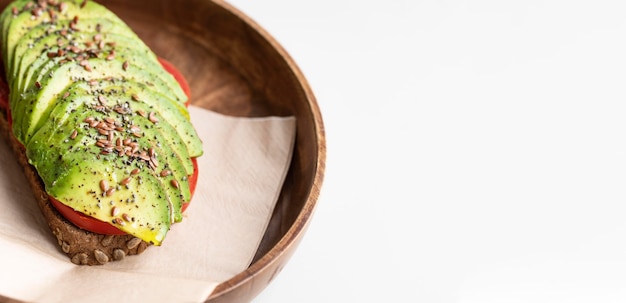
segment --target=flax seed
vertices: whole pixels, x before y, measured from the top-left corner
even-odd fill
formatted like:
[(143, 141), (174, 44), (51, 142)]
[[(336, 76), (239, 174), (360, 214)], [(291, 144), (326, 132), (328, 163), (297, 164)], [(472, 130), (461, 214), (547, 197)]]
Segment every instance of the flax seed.
[(114, 50), (112, 50), (106, 58), (106, 60), (110, 61), (115, 59), (116, 54)]
[(108, 191), (109, 187), (108, 182), (105, 180), (101, 180), (100, 183), (100, 189), (104, 192)]
[(177, 189), (179, 188), (179, 183), (174, 179), (172, 179), (171, 182), (170, 182), (173, 187)]
[(156, 116), (156, 113), (155, 112), (151, 112), (149, 115), (149, 121), (150, 121), (155, 124), (159, 122), (159, 120)]
[(48, 13), (50, 17), (51, 20), (55, 20), (57, 16), (56, 15), (55, 11), (51, 8), (52, 9), (48, 9)]
[(116, 207), (114, 205), (111, 209), (111, 216), (115, 217), (116, 216), (119, 214), (119, 209)]
[(71, 138), (72, 140), (76, 138), (78, 134), (77, 130), (74, 130), (70, 136), (70, 140)]
[(120, 184), (124, 186), (129, 184), (132, 179), (131, 177), (126, 177), (128, 178), (123, 179)]
[(127, 71), (127, 70), (129, 66), (129, 62), (127, 61), (125, 61), (122, 66), (123, 70), (126, 71)]
[(37, 17), (39, 17), (42, 13), (42, 9), (38, 7), (34, 9), (31, 12), (32, 16)]

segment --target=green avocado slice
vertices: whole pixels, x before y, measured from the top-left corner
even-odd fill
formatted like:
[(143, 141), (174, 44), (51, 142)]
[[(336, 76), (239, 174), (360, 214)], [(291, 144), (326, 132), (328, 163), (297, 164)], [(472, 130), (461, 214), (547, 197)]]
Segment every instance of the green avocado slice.
[[(105, 41), (116, 41), (116, 43), (126, 42), (131, 45), (136, 44), (136, 38), (130, 29), (126, 25), (99, 18), (97, 19), (80, 20), (81, 32), (75, 32), (69, 29), (70, 20), (65, 20), (57, 21), (51, 31), (51, 26), (48, 24), (40, 24), (32, 29), (18, 41), (16, 48), (13, 54), (14, 58), (10, 60), (12, 64), (7, 69), (7, 74), (17, 82), (15, 84), (9, 83), (12, 90), (21, 91), (23, 81), (28, 71), (34, 70), (44, 62), (34, 63), (40, 57), (47, 58), (58, 55), (65, 56), (73, 54), (74, 47), (79, 47), (79, 49), (90, 49), (102, 51), (101, 47), (106, 47), (109, 52), (111, 48)], [(104, 44), (96, 43), (93, 38), (99, 34)], [(61, 48), (61, 52), (54, 54), (51, 50), (52, 46), (56, 46), (55, 51)], [(147, 50), (147, 45), (143, 48)], [(39, 56), (43, 54), (47, 56)]]
[[(191, 197), (188, 176), (194, 173), (194, 167), (186, 147), (174, 127), (157, 113), (154, 106), (132, 99), (132, 93), (115, 84), (105, 88), (94, 88), (83, 81), (70, 86), (61, 99), (55, 104), (51, 121), (43, 125), (28, 143), (27, 150), (39, 151), (30, 155), (35, 159), (48, 158), (47, 151), (48, 147), (55, 146), (66, 140), (75, 129), (64, 129), (63, 126), (73, 113), (89, 106), (109, 112), (109, 119), (122, 117), (126, 120), (131, 121), (142, 131), (142, 139), (137, 139), (123, 132), (116, 132), (115, 140), (122, 140), (143, 141), (148, 140), (157, 153), (162, 156), (159, 161), (161, 165), (159, 175), (166, 184), (176, 184), (176, 186), (166, 186), (165, 190), (173, 206), (174, 219), (177, 223), (182, 220), (182, 204), (190, 201)], [(80, 121), (73, 121), (70, 125), (80, 124)], [(48, 176), (53, 179), (58, 179), (59, 175)], [(58, 167), (51, 167), (52, 171)]]
[[(98, 72), (108, 73), (110, 77), (119, 77), (123, 76), (131, 79), (136, 78), (132, 71), (138, 71), (140, 74), (139, 78), (149, 79), (149, 84), (163, 95), (171, 95), (171, 91), (175, 93), (176, 89), (183, 91), (173, 77), (168, 73), (164, 72), (162, 67), (156, 59), (150, 60), (145, 59), (152, 53), (147, 49), (138, 49), (138, 50), (116, 46), (119, 54), (112, 58), (100, 58), (86, 59), (79, 62), (68, 62), (60, 63), (65, 59), (57, 58), (50, 58), (44, 53), (38, 57), (48, 62), (36, 70), (28, 72), (23, 83), (27, 86), (23, 89), (14, 87), (12, 96), (11, 109), (14, 112), (21, 112), (25, 110), (30, 110), (39, 103), (48, 99), (40, 99), (38, 92), (38, 86), (49, 86), (48, 79), (55, 79), (54, 74), (65, 65), (74, 63), (80, 65), (87, 61), (93, 72), (85, 75), (85, 77), (92, 77), (102, 75)], [(23, 136), (27, 138), (39, 125), (30, 125), (30, 121), (24, 121), (15, 119), (14, 129), (18, 138)], [(122, 67), (123, 73), (107, 70), (109, 68), (104, 61), (118, 62), (118, 69)], [(181, 102), (167, 98), (171, 103), (177, 103), (178, 106), (184, 113), (186, 110)], [(29, 69), (35, 69), (39, 64), (34, 62)], [(124, 63), (129, 62), (129, 66), (124, 71)], [(111, 49), (105, 48), (106, 53), (110, 53)]]
[[(155, 74), (130, 60), (125, 60), (121, 57), (111, 60), (96, 58), (87, 60), (92, 70), (86, 70), (79, 62), (71, 61), (58, 66), (54, 70), (44, 74), (40, 74), (32, 86), (27, 89), (21, 96), (20, 102), (12, 102), (11, 110), (24, 116), (22, 120), (15, 120), (13, 127), (14, 134), (22, 143), (27, 144), (30, 137), (45, 121), (41, 119), (41, 115), (48, 109), (55, 97), (69, 85), (75, 81), (82, 80), (87, 81), (103, 79), (110, 77), (129, 79), (146, 84), (163, 94), (168, 94), (169, 90), (167, 85)], [(57, 77), (56, 74), (67, 75), (73, 75), (70, 77)], [(123, 62), (131, 62), (127, 66)]]
[[(83, 0), (62, 0), (55, 6), (50, 6), (45, 10), (38, 7), (36, 1), (20, 1), (10, 4), (5, 10), (6, 14), (4, 15), (2, 33), (3, 34), (2, 45), (4, 61), (7, 66), (11, 66), (11, 60), (16, 45), (20, 39), (31, 29), (42, 23), (52, 23), (53, 19), (60, 20), (73, 20), (78, 16), (78, 21), (82, 18), (87, 19), (97, 17), (113, 20), (117, 22), (123, 23), (123, 21), (110, 11), (101, 5), (88, 0), (82, 8)], [(17, 10), (17, 15), (12, 14), (14, 6)], [(52, 18), (48, 11), (52, 11), (56, 18)]]
[[(172, 156), (172, 152), (167, 144), (159, 144), (160, 137), (154, 137), (156, 129), (141, 129), (141, 138), (131, 134), (131, 128), (145, 126), (140, 117), (134, 117), (130, 120), (114, 111), (103, 111), (84, 104), (72, 112), (62, 125), (52, 132), (48, 140), (43, 142), (33, 140), (27, 147), (27, 155), (31, 163), (40, 173), (45, 185), (46, 192), (64, 204), (78, 211), (102, 221), (111, 223), (121, 230), (157, 245), (160, 244), (171, 223), (176, 212), (180, 212), (183, 197), (180, 189), (171, 185), (172, 176), (162, 176), (161, 171), (178, 165), (178, 158)], [(102, 127), (92, 127), (86, 122), (89, 118), (99, 122), (114, 121), (122, 127), (121, 131), (112, 131), (114, 140), (107, 139), (109, 135), (101, 135)], [(127, 147), (137, 144), (137, 150), (131, 155), (119, 154), (116, 143), (99, 144), (104, 141), (114, 141), (133, 138)], [(113, 206), (121, 212), (114, 216)], [(108, 185), (102, 188), (102, 180)], [(136, 218), (132, 222), (124, 218)], [(139, 172), (134, 174), (136, 168)]]

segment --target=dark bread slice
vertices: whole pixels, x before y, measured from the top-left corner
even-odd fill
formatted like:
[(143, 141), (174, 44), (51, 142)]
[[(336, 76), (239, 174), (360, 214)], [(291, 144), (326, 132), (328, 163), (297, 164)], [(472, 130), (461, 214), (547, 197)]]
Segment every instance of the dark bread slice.
[(136, 255), (142, 253), (150, 244), (131, 235), (106, 235), (98, 234), (82, 229), (65, 219), (52, 205), (44, 189), (43, 183), (33, 166), (28, 163), (24, 148), (13, 136), (5, 116), (0, 113), (0, 131), (16, 156), (19, 163), (23, 168), (34, 195), (51, 231), (56, 237), (60, 250), (68, 256), (72, 263), (79, 265), (100, 265), (124, 259), (128, 255)]

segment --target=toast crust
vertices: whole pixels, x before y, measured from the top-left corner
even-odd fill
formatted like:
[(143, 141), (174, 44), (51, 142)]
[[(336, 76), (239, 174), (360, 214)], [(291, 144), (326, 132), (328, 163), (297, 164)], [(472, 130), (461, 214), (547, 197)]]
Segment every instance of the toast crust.
[(16, 140), (11, 131), (5, 115), (0, 114), (0, 132), (13, 151), (24, 172), (35, 197), (52, 233), (57, 239), (59, 250), (68, 256), (72, 263), (79, 265), (102, 265), (112, 261), (118, 261), (123, 259), (127, 256), (140, 254), (150, 245), (146, 242), (131, 235), (106, 235), (98, 234), (82, 229), (65, 219), (52, 205), (44, 188), (43, 182), (34, 167), (28, 163), (24, 147)]

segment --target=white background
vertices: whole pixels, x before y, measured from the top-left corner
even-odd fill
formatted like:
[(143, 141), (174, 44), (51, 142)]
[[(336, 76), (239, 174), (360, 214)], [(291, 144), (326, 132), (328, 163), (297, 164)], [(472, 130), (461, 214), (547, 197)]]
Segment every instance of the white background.
[(328, 149), (326, 176), (314, 219), (299, 248), (282, 272), (254, 303), (346, 302), (626, 302), (626, 5), (624, 1), (489, 0), (303, 1), (275, 0), (255, 1), (233, 0), (229, 2), (250, 16), (279, 41), (300, 66), (316, 94), (325, 121)]

